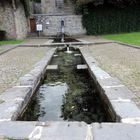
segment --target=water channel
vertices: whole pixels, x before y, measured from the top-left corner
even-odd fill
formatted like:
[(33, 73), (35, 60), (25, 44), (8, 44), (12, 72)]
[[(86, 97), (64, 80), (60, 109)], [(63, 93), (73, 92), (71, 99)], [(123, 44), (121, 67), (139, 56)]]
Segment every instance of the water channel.
[(79, 50), (75, 50), (73, 49), (67, 53), (68, 49), (64, 48), (66, 49), (59, 51), (56, 52), (55, 57), (53, 57), (50, 63), (50, 65), (58, 65), (59, 69), (59, 70), (52, 71), (47, 71), (46, 73), (46, 77), (44, 81), (32, 99), (32, 100), (26, 110), (19, 119), (19, 120), (26, 121), (83, 121), (87, 123), (98, 122), (105, 122), (109, 121), (106, 115), (103, 104), (98, 96), (98, 92), (94, 86), (94, 82), (89, 73), (87, 69), (82, 69), (78, 70), (77, 65), (85, 64), (84, 60), (83, 59), (80, 54)]

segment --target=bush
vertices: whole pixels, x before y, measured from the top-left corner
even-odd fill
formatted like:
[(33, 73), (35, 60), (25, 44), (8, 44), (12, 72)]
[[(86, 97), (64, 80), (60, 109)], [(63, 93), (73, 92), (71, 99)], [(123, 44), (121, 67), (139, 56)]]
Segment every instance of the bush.
[(86, 28), (87, 32), (88, 35), (92, 35), (109, 34), (120, 33), (127, 32), (131, 32), (140, 31), (140, 17), (139, 6), (130, 6), (132, 7), (123, 8), (123, 9), (108, 7), (96, 7), (93, 9), (88, 11), (88, 14), (84, 14), (83, 17), (83, 26)]
[(7, 39), (6, 38), (6, 32), (2, 30), (0, 30), (0, 41)]

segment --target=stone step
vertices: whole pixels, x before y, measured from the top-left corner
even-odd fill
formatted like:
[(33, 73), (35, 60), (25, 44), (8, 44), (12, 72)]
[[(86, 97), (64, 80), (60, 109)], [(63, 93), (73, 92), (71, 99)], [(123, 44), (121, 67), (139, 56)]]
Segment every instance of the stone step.
[(59, 8), (63, 8), (64, 6), (64, 0), (56, 0), (56, 6)]
[(80, 54), (74, 54), (75, 57), (80, 56), (82, 55)]
[(77, 69), (79, 70), (88, 69), (87, 65), (83, 64), (84, 65), (77, 65)]
[(58, 65), (48, 65), (46, 69), (47, 70), (58, 70)]

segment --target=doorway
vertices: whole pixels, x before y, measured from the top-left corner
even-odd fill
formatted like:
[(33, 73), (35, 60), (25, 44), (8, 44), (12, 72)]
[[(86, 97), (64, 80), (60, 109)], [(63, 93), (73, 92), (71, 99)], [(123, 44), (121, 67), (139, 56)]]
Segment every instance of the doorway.
[(34, 18), (30, 19), (30, 27), (31, 33), (37, 32), (36, 31), (36, 22)]

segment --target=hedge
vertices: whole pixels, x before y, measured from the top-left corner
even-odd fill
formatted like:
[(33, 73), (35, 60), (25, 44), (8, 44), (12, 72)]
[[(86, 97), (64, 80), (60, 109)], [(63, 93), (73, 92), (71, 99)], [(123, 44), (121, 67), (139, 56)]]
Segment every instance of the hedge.
[(88, 11), (88, 14), (83, 15), (83, 26), (86, 28), (88, 36), (89, 35), (93, 35), (106, 34), (110, 34), (126, 32), (140, 31), (140, 7), (138, 6), (133, 6), (121, 9), (108, 7), (96, 7), (95, 9), (91, 10)]
[(2, 30), (0, 30), (0, 41), (7, 39), (6, 38), (6, 32)]

